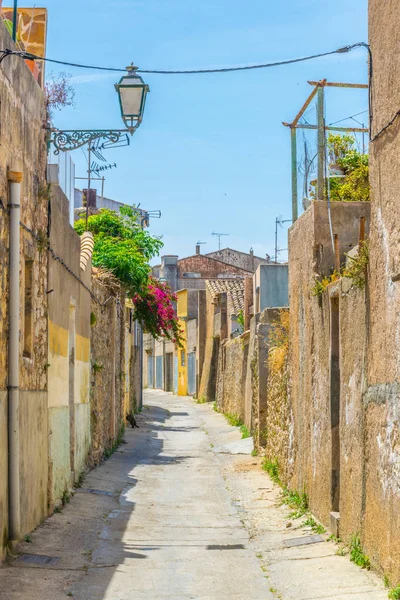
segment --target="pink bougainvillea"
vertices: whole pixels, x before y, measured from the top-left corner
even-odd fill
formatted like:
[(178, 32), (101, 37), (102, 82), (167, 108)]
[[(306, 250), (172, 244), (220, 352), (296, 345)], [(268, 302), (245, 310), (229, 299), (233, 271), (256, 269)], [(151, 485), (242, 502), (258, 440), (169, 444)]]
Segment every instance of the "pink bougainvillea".
[(180, 328), (176, 314), (175, 304), (177, 301), (177, 297), (172, 291), (168, 285), (160, 282), (154, 278), (150, 278), (146, 289), (139, 294), (135, 294), (132, 299), (134, 305), (135, 317), (141, 324), (145, 331), (152, 334), (154, 338), (164, 337), (181, 346), (182, 340), (183, 330)]

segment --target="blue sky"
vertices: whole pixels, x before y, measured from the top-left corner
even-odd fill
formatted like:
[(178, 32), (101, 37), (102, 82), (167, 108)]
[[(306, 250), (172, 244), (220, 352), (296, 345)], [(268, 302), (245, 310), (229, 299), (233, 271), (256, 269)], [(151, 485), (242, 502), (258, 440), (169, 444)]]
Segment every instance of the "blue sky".
[[(350, 54), (336, 55), (310, 62), (265, 70), (196, 76), (145, 76), (151, 88), (142, 125), (132, 139), (130, 147), (114, 149), (106, 154), (111, 162), (117, 162), (118, 168), (107, 173), (105, 195), (127, 203), (140, 203), (143, 208), (162, 210), (162, 218), (151, 223), (153, 233), (164, 236), (164, 254), (192, 255), (197, 240), (208, 242), (202, 247), (203, 253), (217, 248), (217, 240), (210, 235), (214, 230), (229, 233), (223, 244), (246, 251), (252, 246), (257, 254), (273, 253), (275, 217), (291, 218), (290, 142), (289, 132), (280, 122), (292, 120), (311, 90), (306, 80), (326, 78), (332, 81), (367, 82), (366, 51), (360, 48)], [(367, 41), (367, 0), (288, 0), (277, 2), (270, 0), (178, 0), (70, 1), (46, 0), (49, 12), (48, 57), (122, 68), (133, 61), (142, 68), (179, 69), (246, 64), (279, 60), (327, 51), (359, 41)], [(117, 96), (113, 86), (119, 74), (104, 74), (67, 68), (76, 85), (76, 106), (55, 115), (55, 124), (61, 128), (121, 128)], [(328, 121), (332, 122), (367, 108), (366, 92), (328, 90)], [(77, 175), (86, 175), (83, 152), (75, 150), (73, 158), (77, 165)], [(285, 231), (280, 233), (280, 247), (286, 247)], [(34, 2), (20, 2), (21, 6), (33, 6)]]

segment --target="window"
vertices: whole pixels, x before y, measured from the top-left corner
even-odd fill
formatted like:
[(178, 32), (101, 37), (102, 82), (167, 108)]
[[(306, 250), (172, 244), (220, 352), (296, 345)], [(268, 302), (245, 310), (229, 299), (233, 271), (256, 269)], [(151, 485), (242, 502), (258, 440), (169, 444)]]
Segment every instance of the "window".
[(23, 357), (32, 358), (32, 330), (33, 318), (32, 320), (33, 310), (32, 304), (33, 298), (33, 261), (29, 259), (25, 259), (24, 272), (24, 336)]
[(185, 351), (183, 350), (181, 350), (181, 366), (184, 367), (185, 365)]
[(195, 272), (184, 272), (183, 274), (183, 278), (201, 278), (201, 273)]

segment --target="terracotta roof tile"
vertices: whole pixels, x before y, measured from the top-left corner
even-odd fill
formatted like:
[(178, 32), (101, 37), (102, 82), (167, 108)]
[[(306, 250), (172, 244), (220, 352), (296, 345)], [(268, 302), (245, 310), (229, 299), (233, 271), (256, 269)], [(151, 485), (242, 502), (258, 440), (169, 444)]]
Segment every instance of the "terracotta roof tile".
[(238, 315), (240, 311), (244, 310), (244, 279), (234, 278), (236, 279), (212, 279), (206, 281), (206, 285), (213, 298), (217, 298), (220, 293), (227, 293), (227, 304), (228, 314)]

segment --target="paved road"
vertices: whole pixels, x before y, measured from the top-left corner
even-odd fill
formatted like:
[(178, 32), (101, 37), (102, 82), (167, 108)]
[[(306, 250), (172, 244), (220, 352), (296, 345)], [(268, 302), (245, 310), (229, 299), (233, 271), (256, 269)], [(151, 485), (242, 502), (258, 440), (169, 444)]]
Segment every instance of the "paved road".
[(345, 557), (337, 556), (334, 544), (327, 542), (286, 549), (284, 540), (311, 534), (295, 523), (288, 529), (287, 509), (278, 504), (279, 492), (260, 468), (259, 460), (247, 455), (234, 456), (216, 451), (240, 440), (240, 433), (207, 405), (197, 405), (190, 399), (153, 391), (146, 393), (146, 407), (138, 419), (141, 428), (127, 431), (126, 444), (101, 466), (86, 476), (82, 487), (62, 512), (54, 515), (33, 533), (31, 543), (22, 543), (18, 551), (55, 558), (54, 564), (40, 564), (14, 559), (0, 569), (0, 600), (56, 600), (72, 597), (78, 600), (201, 600), (267, 600), (279, 598), (286, 600), (333, 599), (338, 600), (383, 600), (388, 597), (380, 581), (373, 575), (360, 570)]

